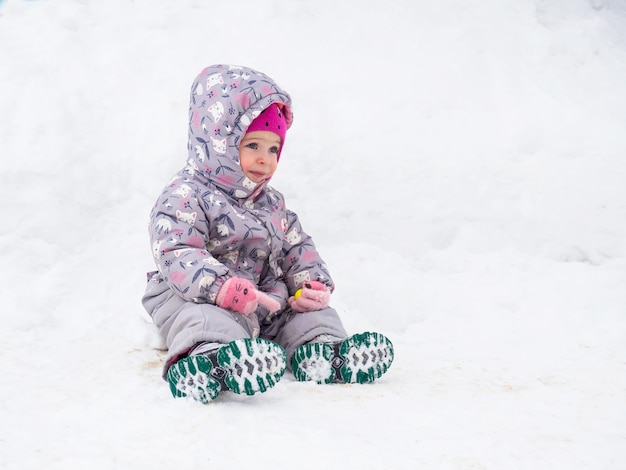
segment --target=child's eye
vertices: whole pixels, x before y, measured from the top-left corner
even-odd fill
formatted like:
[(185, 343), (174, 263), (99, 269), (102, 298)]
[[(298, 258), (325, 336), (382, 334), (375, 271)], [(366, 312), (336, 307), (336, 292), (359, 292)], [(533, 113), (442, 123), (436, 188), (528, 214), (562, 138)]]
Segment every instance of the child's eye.
[(258, 149), (258, 144), (256, 143), (249, 143), (245, 146), (251, 149), (256, 149), (254, 150)]
[(274, 146), (270, 148), (270, 152), (272, 153), (276, 153), (276, 155), (279, 151), (279, 147), (275, 146)]

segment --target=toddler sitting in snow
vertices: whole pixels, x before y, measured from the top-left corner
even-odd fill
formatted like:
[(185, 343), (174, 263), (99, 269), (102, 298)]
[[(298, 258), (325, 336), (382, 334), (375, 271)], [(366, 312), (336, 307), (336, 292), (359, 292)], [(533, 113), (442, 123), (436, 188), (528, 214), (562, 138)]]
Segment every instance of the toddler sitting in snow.
[(304, 232), (296, 214), (287, 209), (283, 195), (267, 184), (276, 169), (292, 119), (290, 96), (266, 75), (245, 67), (215, 65), (203, 70), (192, 84), (189, 111), (189, 135), (187, 164), (167, 184), (152, 210), (149, 231), (154, 258), (158, 271), (149, 273), (143, 303), (169, 348), (163, 375), (175, 397), (189, 396), (206, 404), (225, 390), (251, 395), (268, 390), (279, 381), (289, 367), (297, 380), (324, 383), (362, 383), (374, 381), (387, 371), (393, 360), (393, 345), (383, 334), (367, 332), (348, 337), (337, 312), (328, 305), (334, 284), (310, 237)]

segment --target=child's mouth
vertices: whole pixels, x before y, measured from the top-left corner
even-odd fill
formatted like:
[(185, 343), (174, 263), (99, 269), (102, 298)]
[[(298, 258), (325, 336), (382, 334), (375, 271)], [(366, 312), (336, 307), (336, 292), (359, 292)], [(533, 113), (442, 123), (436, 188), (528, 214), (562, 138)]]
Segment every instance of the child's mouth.
[(265, 173), (261, 172), (250, 172), (250, 174), (255, 182), (259, 182), (266, 179), (267, 177), (267, 175)]

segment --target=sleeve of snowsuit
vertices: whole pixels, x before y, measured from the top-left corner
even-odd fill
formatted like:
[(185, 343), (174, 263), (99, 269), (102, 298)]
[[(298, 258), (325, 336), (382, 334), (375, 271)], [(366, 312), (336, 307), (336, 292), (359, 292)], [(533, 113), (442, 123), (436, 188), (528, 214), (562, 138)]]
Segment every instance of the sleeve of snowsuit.
[(320, 256), (311, 237), (303, 231), (297, 215), (291, 211), (287, 211), (287, 220), (288, 226), (283, 244), (283, 259), (282, 268), (284, 272), (284, 278), (290, 295), (293, 295), (301, 286), (305, 281), (319, 281), (325, 284), (331, 291), (334, 290), (334, 283), (329, 273), (326, 265)]
[(214, 303), (218, 290), (229, 275), (229, 269), (213, 257), (206, 249), (209, 239), (209, 222), (201, 206), (202, 200), (190, 183), (180, 185), (172, 184), (162, 193), (151, 213), (149, 232), (153, 255), (157, 268), (167, 285), (185, 300), (200, 303)]

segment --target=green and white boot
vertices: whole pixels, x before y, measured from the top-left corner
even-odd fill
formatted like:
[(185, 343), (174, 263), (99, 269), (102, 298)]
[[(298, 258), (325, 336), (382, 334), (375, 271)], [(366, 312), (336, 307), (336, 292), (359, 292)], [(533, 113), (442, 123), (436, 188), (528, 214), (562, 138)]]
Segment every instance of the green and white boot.
[(286, 362), (286, 355), (284, 349), (277, 344), (267, 340), (246, 338), (233, 341), (219, 348), (209, 352), (185, 357), (174, 364), (168, 369), (167, 378), (173, 397), (190, 397), (205, 404), (215, 399), (223, 391), (231, 391), (238, 394), (254, 395), (259, 392), (264, 392), (276, 385), (285, 372)]
[(337, 383), (367, 383), (372, 382), (381, 377), (390, 367), (394, 358), (394, 350), (391, 341), (382, 334), (373, 332), (356, 334), (344, 340), (331, 343), (313, 342), (302, 345), (294, 353), (291, 360), (292, 370), (296, 379), (300, 381), (314, 381), (320, 384)]

